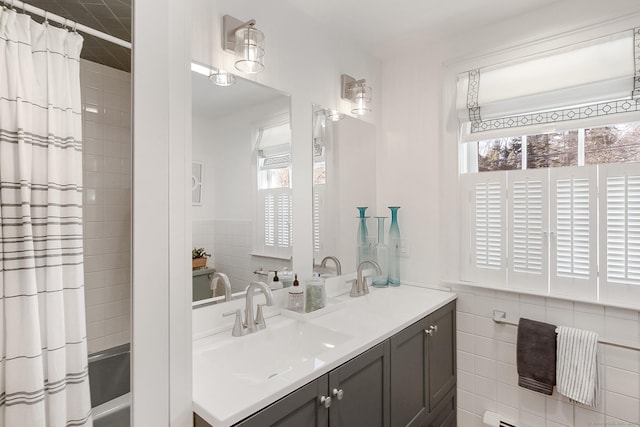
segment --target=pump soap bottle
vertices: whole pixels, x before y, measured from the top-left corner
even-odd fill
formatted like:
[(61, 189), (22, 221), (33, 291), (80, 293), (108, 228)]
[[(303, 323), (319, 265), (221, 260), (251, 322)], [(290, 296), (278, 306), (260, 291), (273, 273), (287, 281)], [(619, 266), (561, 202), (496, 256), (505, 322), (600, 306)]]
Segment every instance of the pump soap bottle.
[(304, 310), (304, 291), (300, 286), (297, 278), (297, 274), (296, 274), (293, 282), (293, 286), (290, 288), (289, 293), (288, 309), (292, 311), (302, 313)]

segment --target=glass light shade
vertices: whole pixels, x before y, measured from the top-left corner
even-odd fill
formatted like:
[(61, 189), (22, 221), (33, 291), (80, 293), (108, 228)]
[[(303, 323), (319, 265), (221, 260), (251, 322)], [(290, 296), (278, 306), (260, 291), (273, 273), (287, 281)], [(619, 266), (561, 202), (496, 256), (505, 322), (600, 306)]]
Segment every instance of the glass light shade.
[(352, 104), (352, 108), (351, 112), (358, 115), (363, 115), (371, 111), (371, 105), (372, 101), (371, 88), (363, 84), (359, 84), (353, 87), (351, 100)]
[(330, 120), (336, 122), (342, 120), (345, 116), (344, 114), (336, 110), (328, 110), (327, 117)]
[(209, 76), (209, 80), (215, 84), (219, 86), (230, 86), (236, 83), (236, 76), (223, 70), (218, 70), (216, 71), (212, 71)]
[(235, 67), (240, 71), (250, 74), (261, 72), (264, 68), (264, 34), (251, 26), (247, 27), (239, 28), (235, 33), (236, 40), (235, 51), (236, 58)]

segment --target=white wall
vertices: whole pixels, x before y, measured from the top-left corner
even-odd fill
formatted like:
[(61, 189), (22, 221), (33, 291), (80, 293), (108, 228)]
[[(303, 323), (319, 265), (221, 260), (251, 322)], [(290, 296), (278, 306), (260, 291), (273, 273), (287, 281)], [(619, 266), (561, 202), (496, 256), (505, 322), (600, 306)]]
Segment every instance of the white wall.
[(133, 176), (132, 355), (132, 426), (172, 426), (187, 427), (193, 425), (191, 369), (191, 267), (190, 262), (191, 208), (191, 86), (189, 31), (191, 24), (191, 0), (136, 0), (133, 4), (133, 108), (134, 118), (133, 141)]
[(82, 60), (80, 71), (83, 113), (83, 130), (84, 236), (84, 255), (85, 287), (88, 351), (92, 353), (130, 342), (130, 292), (131, 196), (131, 77), (129, 73), (91, 62)]
[[(378, 205), (401, 204), (399, 219), (402, 236), (410, 239), (410, 255), (402, 260), (402, 280), (434, 286), (442, 279), (459, 279), (459, 195), (457, 191), (458, 172), (456, 124), (446, 107), (451, 101), (451, 75), (456, 69), (460, 71), (487, 64), (488, 54), (498, 52), (505, 57), (515, 54), (525, 55), (531, 49), (530, 42), (549, 37), (551, 47), (557, 38), (595, 37), (598, 31), (577, 32), (579, 28), (637, 12), (640, 5), (632, 1), (616, 1), (606, 2), (569, 0), (452, 39), (423, 42), (421, 47), (385, 58), (383, 65), (383, 103), (382, 141), (378, 148)], [(521, 316), (548, 322), (591, 329), (606, 337), (633, 344), (639, 341), (638, 312), (561, 300), (458, 286), (454, 290), (460, 294), (458, 309), (458, 426), (482, 426), (481, 417), (485, 410), (499, 411), (521, 426), (582, 426), (591, 423), (638, 422), (640, 409), (638, 372), (640, 360), (638, 352), (600, 346), (604, 400), (594, 411), (556, 396), (547, 397), (518, 388), (515, 373), (515, 328), (496, 324), (490, 319), (493, 309), (504, 309), (515, 322)], [(630, 29), (640, 21), (621, 23)]]

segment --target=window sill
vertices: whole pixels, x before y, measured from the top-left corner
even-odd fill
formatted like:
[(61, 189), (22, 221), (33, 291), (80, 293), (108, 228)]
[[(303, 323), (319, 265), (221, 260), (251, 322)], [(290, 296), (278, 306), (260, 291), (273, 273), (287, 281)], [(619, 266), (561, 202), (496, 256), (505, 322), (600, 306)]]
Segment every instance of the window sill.
[(498, 287), (484, 284), (459, 280), (441, 279), (440, 282), (441, 286), (451, 287), (453, 292), (455, 292), (455, 287), (462, 286), (474, 288), (479, 288), (504, 292), (515, 294), (519, 294), (537, 296), (553, 299), (590, 304), (599, 305), (606, 307), (610, 307), (633, 310), (640, 311), (640, 305), (626, 304), (618, 302), (576, 297), (531, 291), (502, 287)]
[(290, 261), (292, 260), (292, 256), (279, 256), (264, 254), (263, 253), (251, 252), (249, 255), (257, 257), (284, 260)]

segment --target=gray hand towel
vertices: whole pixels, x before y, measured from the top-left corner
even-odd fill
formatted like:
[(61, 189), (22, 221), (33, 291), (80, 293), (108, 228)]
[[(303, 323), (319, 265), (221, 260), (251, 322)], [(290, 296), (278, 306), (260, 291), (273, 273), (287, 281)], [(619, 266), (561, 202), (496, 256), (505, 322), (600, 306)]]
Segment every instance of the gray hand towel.
[(528, 319), (521, 318), (518, 325), (517, 346), (517, 357), (518, 385), (531, 390), (548, 395), (552, 394), (556, 379), (556, 326)]

